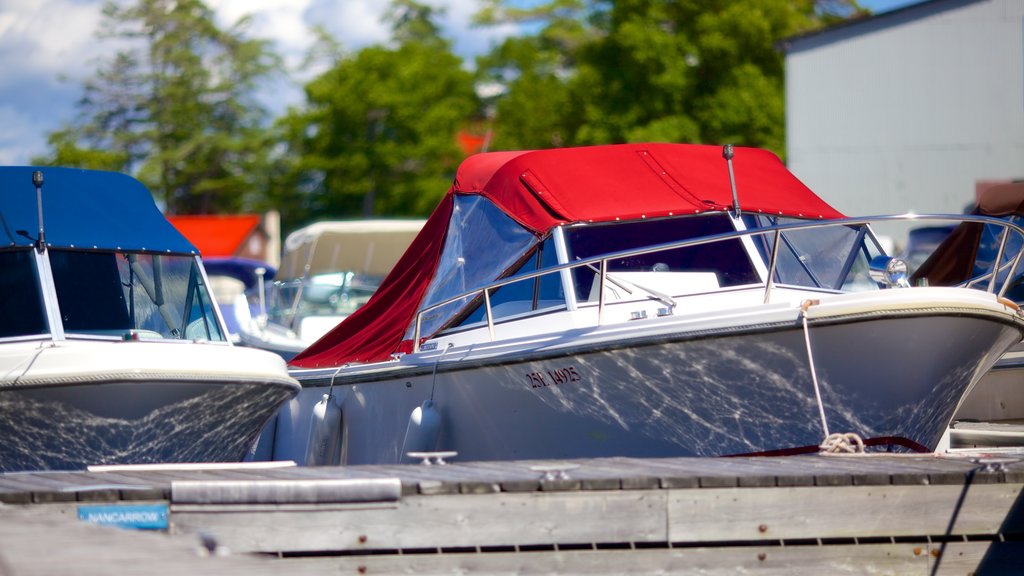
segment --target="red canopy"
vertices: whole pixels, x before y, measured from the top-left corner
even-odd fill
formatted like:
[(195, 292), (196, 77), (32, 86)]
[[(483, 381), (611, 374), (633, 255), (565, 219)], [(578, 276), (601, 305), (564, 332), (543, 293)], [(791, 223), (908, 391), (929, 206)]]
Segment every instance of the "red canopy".
[[(728, 210), (733, 205), (727, 165), (721, 146), (649, 143), (477, 154), (466, 159), (459, 167), (455, 181), (422, 230), (370, 301), (291, 361), (292, 366), (312, 368), (384, 360), (392, 353), (409, 351), (411, 343), (402, 341), (432, 278), (443, 246), (455, 194), (478, 194), (486, 197), (513, 219), (539, 235), (560, 224), (572, 222), (624, 220)], [(741, 211), (807, 218), (839, 218), (844, 217), (799, 181), (772, 152), (751, 148), (734, 148), (733, 166)]]

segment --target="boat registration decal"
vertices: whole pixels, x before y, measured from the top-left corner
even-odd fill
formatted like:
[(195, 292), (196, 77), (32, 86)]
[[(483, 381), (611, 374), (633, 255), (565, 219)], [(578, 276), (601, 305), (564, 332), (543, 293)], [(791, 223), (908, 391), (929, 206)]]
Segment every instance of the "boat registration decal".
[(582, 381), (582, 378), (574, 365), (550, 370), (538, 372), (531, 372), (526, 374), (527, 379), (531, 388), (539, 388)]

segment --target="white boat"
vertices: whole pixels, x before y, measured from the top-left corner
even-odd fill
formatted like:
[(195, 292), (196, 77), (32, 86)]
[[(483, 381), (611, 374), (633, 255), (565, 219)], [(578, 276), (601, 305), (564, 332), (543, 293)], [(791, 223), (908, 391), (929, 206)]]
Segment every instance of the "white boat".
[(207, 278), (196, 249), (166, 221), (143, 184), (122, 174), (62, 168), (0, 167), (0, 235), (4, 240), (0, 255), (0, 471), (83, 469), (90, 465), (166, 462), (241, 462), (274, 412), (300, 389), (279, 355), (230, 345), (224, 323), (210, 295)]
[(281, 264), (274, 282), (269, 285), (268, 305), (265, 312), (244, 325), (240, 333), (240, 342), (246, 345), (275, 351), (287, 360), (317, 340), (367, 301), (423, 226), (422, 219), (374, 219), (350, 221), (329, 221), (314, 223), (289, 234), (285, 241)]
[(276, 269), (265, 261), (241, 257), (214, 257), (203, 259), (204, 268), (210, 283), (211, 291), (227, 327), (229, 338), (233, 343), (241, 343), (241, 332), (262, 315), (266, 315), (266, 306), (267, 284), (272, 281), (276, 273)]
[[(934, 451), (964, 395), (1006, 350), (1021, 341), (1024, 325), (1019, 306), (1000, 296), (1001, 283), (983, 288), (909, 286), (902, 261), (883, 255), (866, 218), (846, 218), (810, 191), (772, 153), (757, 149), (674, 144), (631, 144), (475, 155), (461, 164), (453, 186), (370, 302), (289, 362), (304, 391), (279, 412), (273, 457), (308, 463), (396, 463), (430, 452), (446, 452), (461, 460), (793, 454), (813, 451), (834, 434), (862, 440), (869, 450)], [(965, 215), (1001, 227), (1018, 236), (1024, 231), (1011, 223)]]

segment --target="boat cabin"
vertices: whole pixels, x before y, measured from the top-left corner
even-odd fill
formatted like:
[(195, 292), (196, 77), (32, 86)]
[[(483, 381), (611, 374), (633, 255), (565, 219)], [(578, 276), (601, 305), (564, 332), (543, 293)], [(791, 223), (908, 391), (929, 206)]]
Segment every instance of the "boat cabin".
[(142, 184), (124, 174), (56, 168), (0, 167), (0, 213), (7, 242), (0, 250), (0, 338), (52, 338), (149, 339), (226, 341), (226, 332), (213, 301), (196, 249), (167, 222)]
[[(793, 306), (822, 295), (928, 284), (928, 278), (910, 277), (904, 261), (887, 256), (868, 224), (898, 217), (846, 218), (807, 188), (771, 152), (750, 148), (651, 143), (479, 154), (463, 162), (450, 189), (421, 232), (369, 303), (291, 361), (296, 368), (318, 368), (356, 362), (374, 362), (439, 344), (428, 340), (487, 328), (483, 340), (495, 340), (495, 326), (523, 320), (519, 329), (502, 329), (505, 338), (701, 311), (770, 304)], [(997, 280), (1014, 267), (1023, 229), (990, 217), (977, 216), (977, 225), (996, 232), (983, 237), (987, 249), (967, 253), (968, 272), (947, 285), (966, 285), (991, 291), (997, 286), (988, 270), (999, 261)], [(474, 335), (455, 339), (466, 344), (481, 339)], [(936, 216), (946, 222), (964, 220), (960, 217)]]

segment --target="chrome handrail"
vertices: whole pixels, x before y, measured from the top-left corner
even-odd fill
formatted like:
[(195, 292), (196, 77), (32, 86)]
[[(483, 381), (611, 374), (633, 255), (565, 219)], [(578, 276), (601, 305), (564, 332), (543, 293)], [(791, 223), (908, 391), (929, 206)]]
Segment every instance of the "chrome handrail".
[[(764, 303), (769, 302), (771, 290), (775, 285), (773, 281), (781, 235), (787, 232), (839, 226), (848, 227), (868, 225), (881, 222), (911, 222), (921, 220), (944, 221), (956, 223), (973, 222), (998, 226), (1003, 229), (999, 250), (992, 271), (963, 282), (959, 286), (971, 286), (992, 276), (985, 292), (992, 293), (996, 278), (1005, 267), (999, 264), (1011, 229), (1019, 236), (1024, 247), (1024, 228), (1005, 220), (993, 217), (968, 214), (960, 215), (938, 214), (909, 214), (843, 218), (803, 222), (732, 231), (696, 238), (671, 242), (605, 254), (545, 268), (540, 270), (514, 275), (462, 293), (422, 308), (416, 314), (414, 323), (413, 352), (419, 352), (423, 316), (427, 313), (457, 301), (484, 294), (486, 302), (485, 311), (490, 337), (494, 340), (494, 322), (489, 296), (491, 292), (506, 285), (584, 266), (599, 266), (600, 288), (598, 306), (599, 325), (605, 304), (604, 299), (605, 278), (608, 274), (606, 261), (687, 247), (709, 244), (743, 237), (763, 236), (773, 232), (774, 239), (770, 256), (770, 266), (765, 283)], [(998, 296), (1003, 296), (1017, 270), (1024, 248), (1021, 249), (1009, 266), (1009, 271), (1000, 288)]]

